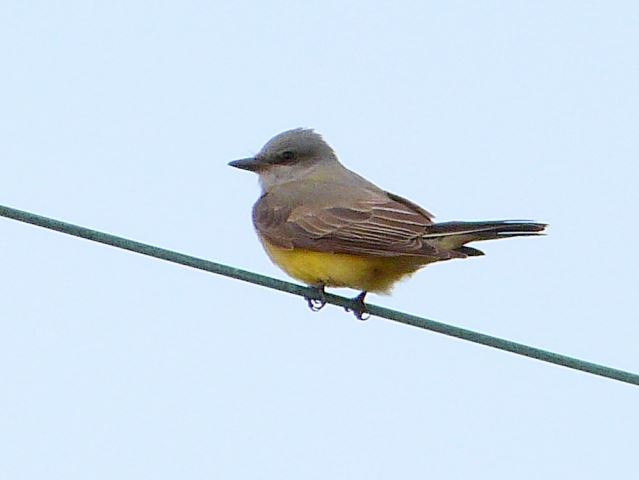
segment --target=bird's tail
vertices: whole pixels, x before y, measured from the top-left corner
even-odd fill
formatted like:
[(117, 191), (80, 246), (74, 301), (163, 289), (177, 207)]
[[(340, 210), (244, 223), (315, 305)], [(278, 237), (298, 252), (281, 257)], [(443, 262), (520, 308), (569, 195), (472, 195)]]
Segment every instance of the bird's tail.
[(476, 256), (483, 255), (483, 251), (470, 247), (464, 245), (470, 242), (522, 236), (541, 236), (547, 225), (530, 221), (510, 220), (504, 221), (459, 222), (448, 222), (432, 224), (423, 238), (441, 249), (456, 252), (465, 256)]

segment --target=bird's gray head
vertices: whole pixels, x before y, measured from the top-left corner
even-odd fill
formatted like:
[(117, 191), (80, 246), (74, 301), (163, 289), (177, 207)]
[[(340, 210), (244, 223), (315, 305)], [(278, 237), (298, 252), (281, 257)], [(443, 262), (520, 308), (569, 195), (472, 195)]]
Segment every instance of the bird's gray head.
[(258, 173), (263, 187), (267, 188), (271, 185), (296, 179), (307, 174), (320, 165), (329, 165), (337, 162), (337, 157), (332, 149), (319, 134), (310, 129), (298, 128), (280, 133), (267, 142), (255, 156), (230, 162), (229, 165)]
[(271, 164), (288, 164), (298, 162), (302, 162), (322, 159), (326, 157), (332, 157), (335, 155), (332, 149), (323, 139), (321, 135), (310, 129), (306, 129), (298, 128), (280, 133), (267, 142), (256, 157)]

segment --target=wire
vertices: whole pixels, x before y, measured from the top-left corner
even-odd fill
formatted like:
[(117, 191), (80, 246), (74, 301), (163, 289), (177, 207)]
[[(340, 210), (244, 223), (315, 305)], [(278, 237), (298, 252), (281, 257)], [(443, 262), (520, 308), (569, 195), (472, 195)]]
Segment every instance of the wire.
[[(0, 205), (0, 215), (11, 219), (45, 228), (175, 263), (263, 286), (303, 297), (312, 297), (315, 291), (310, 288), (240, 269), (113, 235), (12, 208)], [(432, 320), (366, 303), (369, 314), (376, 316), (480, 344), (565, 367), (639, 386), (639, 375), (530, 346)], [(328, 303), (347, 308), (356, 309), (358, 305), (351, 299), (327, 293), (325, 298)]]

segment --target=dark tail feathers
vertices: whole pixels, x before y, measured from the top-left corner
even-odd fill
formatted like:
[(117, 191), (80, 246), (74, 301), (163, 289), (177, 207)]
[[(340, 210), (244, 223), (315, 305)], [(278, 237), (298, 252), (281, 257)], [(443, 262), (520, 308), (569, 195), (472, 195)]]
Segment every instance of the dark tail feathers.
[(440, 248), (454, 251), (464, 256), (477, 256), (484, 255), (482, 251), (464, 245), (470, 242), (522, 236), (535, 236), (542, 235), (547, 225), (542, 223), (537, 223), (529, 221), (511, 220), (504, 221), (460, 222), (448, 222), (432, 224), (423, 238), (434, 243)]

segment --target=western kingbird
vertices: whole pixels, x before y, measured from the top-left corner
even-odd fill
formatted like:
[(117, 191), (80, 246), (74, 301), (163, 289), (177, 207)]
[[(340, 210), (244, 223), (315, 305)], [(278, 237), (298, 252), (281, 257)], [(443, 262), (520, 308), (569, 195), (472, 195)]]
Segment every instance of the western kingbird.
[(310, 307), (315, 311), (325, 306), (324, 287), (348, 287), (362, 291), (355, 299), (360, 306), (355, 314), (360, 320), (365, 312), (364, 298), (367, 292), (388, 293), (393, 284), (428, 264), (449, 259), (483, 255), (482, 251), (465, 245), (469, 242), (521, 236), (538, 235), (547, 225), (525, 221), (493, 221), (432, 223), (433, 215), (414, 203), (398, 195), (385, 191), (342, 165), (331, 147), (313, 130), (299, 128), (281, 133), (268, 141), (255, 157), (232, 161), (228, 165), (258, 173), (262, 194), (253, 208), (253, 222), (259, 238), (271, 260), (288, 274), (317, 290), (316, 298), (307, 298)]

